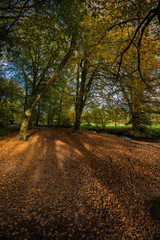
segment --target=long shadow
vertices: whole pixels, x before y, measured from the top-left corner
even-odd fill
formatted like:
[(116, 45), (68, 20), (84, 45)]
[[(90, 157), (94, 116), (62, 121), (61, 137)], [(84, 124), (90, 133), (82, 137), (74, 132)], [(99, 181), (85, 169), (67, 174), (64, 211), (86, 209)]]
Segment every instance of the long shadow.
[(155, 199), (152, 203), (152, 207), (151, 205), (150, 211), (151, 215), (154, 220), (158, 220), (160, 223), (160, 198)]
[[(60, 234), (66, 232), (68, 228), (68, 224), (72, 224), (74, 217), (74, 213), (70, 220), (67, 219), (70, 217), (66, 216), (64, 210), (68, 208), (67, 204), (63, 210), (60, 206), (67, 202), (71, 209), (74, 208), (73, 195), (70, 188), (67, 192), (67, 187), (65, 183), (66, 179), (65, 172), (60, 167), (55, 153), (54, 159), (50, 153), (49, 157), (50, 148), (52, 148), (52, 152), (56, 152), (56, 137), (46, 137), (47, 134), (40, 135), (35, 142), (29, 141), (28, 144), (29, 144), (21, 154), (24, 157), (16, 163), (14, 168), (5, 176), (5, 183), (2, 184), (5, 191), (2, 191), (1, 198), (1, 202), (4, 208), (2, 212), (3, 220), (6, 224), (5, 226), (1, 227), (1, 231), (0, 235), (2, 239), (16, 239), (20, 237), (23, 238), (27, 237), (28, 231), (31, 235), (31, 239), (41, 239), (44, 229), (47, 235), (52, 231), (52, 240), (54, 235), (56, 238), (57, 227)], [(52, 219), (44, 226), (40, 226), (39, 220), (47, 221), (51, 210), (56, 217)], [(62, 239), (68, 239), (69, 230), (66, 236), (63, 236)], [(66, 193), (62, 195), (62, 193), (65, 188)], [(39, 154), (35, 154), (35, 149)], [(64, 217), (60, 217), (63, 212)], [(33, 138), (33, 134), (29, 137)], [(19, 168), (18, 164), (22, 164)], [(59, 185), (59, 181), (61, 185), (61, 189)], [(16, 158), (19, 158), (18, 153)], [(28, 153), (29, 154), (29, 160), (28, 161)], [(49, 139), (49, 142), (46, 140)], [(22, 143), (19, 143), (20, 146)]]
[[(38, 188), (41, 188), (40, 181), (44, 174), (46, 177), (45, 170), (44, 158), (46, 151), (47, 147), (45, 143), (41, 143), (41, 140), (38, 138), (34, 146), (31, 143), (22, 153), (24, 162), (20, 161), (16, 163), (22, 166), (15, 165), (14, 169), (10, 169), (9, 172), (4, 174), (5, 181), (3, 181), (3, 175), (2, 178), (0, 192), (0, 200), (2, 208), (0, 208), (1, 212), (0, 227), (0, 239), (16, 239), (20, 237), (20, 239), (26, 239), (28, 233), (33, 234), (30, 239), (39, 239), (35, 237), (39, 236), (36, 232), (38, 224), (34, 218), (32, 214), (35, 210), (36, 212), (38, 208), (43, 208), (43, 202), (39, 196), (43, 194), (37, 191)], [(34, 156), (34, 147), (35, 149), (39, 143), (39, 152), (43, 153), (38, 158)], [(48, 188), (46, 183), (46, 189), (40, 189), (43, 193)], [(31, 152), (29, 161), (27, 159), (27, 155)], [(41, 226), (40, 234), (43, 235), (41, 232), (43, 228)], [(39, 165), (41, 165), (40, 172), (39, 171)], [(31, 133), (29, 137), (34, 136)], [(56, 169), (56, 161), (54, 166)], [(31, 214), (31, 217), (27, 217)], [(21, 143), (18, 144), (21, 145)]]
[[(153, 220), (157, 220), (157, 214), (154, 218), (155, 212), (159, 212), (159, 208), (157, 208), (157, 200), (154, 199), (159, 199), (159, 195), (156, 195), (155, 191), (151, 189), (147, 189), (146, 185), (150, 186), (150, 180), (156, 184), (158, 190), (158, 184), (155, 177), (151, 172), (150, 176), (149, 176), (143, 172), (145, 167), (141, 165), (143, 164), (138, 164), (138, 168), (135, 169), (132, 163), (132, 159), (129, 158), (123, 154), (118, 156), (114, 159), (114, 157), (110, 156), (106, 156), (106, 161), (96, 156), (83, 145), (88, 142), (87, 137), (83, 139), (83, 143), (80, 139), (76, 134), (75, 137), (68, 139), (67, 140), (66, 144), (73, 146), (81, 152), (83, 156), (78, 162), (82, 162), (88, 166), (93, 170), (92, 172), (97, 179), (101, 181), (101, 184), (105, 186), (106, 188), (110, 188), (117, 198), (121, 205), (127, 212), (131, 210), (133, 218), (139, 217), (139, 212), (143, 212), (145, 217), (140, 217), (141, 221), (145, 223), (145, 218), (148, 218), (147, 212), (153, 212), (154, 208), (154, 214), (149, 215)], [(146, 190), (150, 192), (149, 200), (145, 198), (145, 192)], [(117, 162), (117, 157), (118, 157), (126, 162), (125, 166), (119, 161)], [(64, 141), (62, 138), (59, 140)], [(76, 141), (73, 139), (76, 138)], [(105, 147), (105, 144), (102, 146)], [(95, 145), (96, 148), (96, 142)]]
[(36, 131), (33, 131), (29, 134), (27, 134), (27, 138), (28, 140), (31, 136), (35, 135), (38, 131), (39, 130), (34, 130)]
[[(136, 218), (142, 220), (142, 224), (147, 224), (145, 221), (146, 215), (139, 217), (139, 210), (145, 214), (145, 205), (141, 204), (144, 199), (143, 190), (146, 188), (145, 179), (148, 183), (147, 176), (141, 174), (141, 169), (135, 169), (127, 155), (114, 154), (110, 148), (109, 154), (101, 157), (94, 154), (94, 148), (90, 150), (86, 147), (90, 140), (94, 147), (98, 146), (106, 149), (107, 145), (99, 143), (87, 135), (83, 136), (74, 134), (70, 134), (70, 130), (64, 130), (63, 135), (56, 129), (41, 130), (35, 142), (29, 141), (28, 147), (22, 152), (24, 156), (24, 164), (23, 159), (18, 163), (23, 165), (11, 173), (7, 181), (5, 186), (10, 185), (7, 191), (2, 193), (2, 203), (5, 206), (3, 214), (5, 222), (9, 217), (12, 228), (8, 229), (9, 225), (5, 225), (2, 229), (0, 236), (4, 237), (6, 236), (10, 239), (17, 239), (21, 237), (27, 238), (27, 234), (30, 233), (30, 239), (61, 239), (84, 239), (88, 237), (91, 239), (112, 239), (110, 235), (114, 235), (114, 239), (121, 239), (123, 232), (128, 225), (120, 217), (117, 213), (112, 212), (112, 219), (107, 207), (100, 206), (108, 195), (112, 193), (125, 214), (131, 214), (128, 218)], [(96, 203), (90, 200), (95, 198), (94, 192), (98, 191), (96, 184), (98, 180), (102, 189), (106, 189), (106, 194), (101, 197), (101, 189), (95, 197), (99, 199), (98, 206), (95, 210)], [(138, 184), (140, 178), (140, 174), (143, 178), (143, 186)], [(113, 205), (112, 210), (116, 206), (113, 199), (110, 200)], [(112, 227), (115, 225), (122, 226), (118, 229)], [(28, 153), (30, 153), (29, 158), (25, 163)], [(118, 144), (124, 147), (124, 142)], [(153, 197), (155, 193), (151, 191), (150, 193)], [(137, 230), (141, 231), (139, 224)], [(17, 222), (18, 228), (16, 227), (15, 222)], [(6, 235), (9, 230), (9, 236)], [(61, 159), (61, 151), (63, 156)], [(138, 220), (134, 220), (134, 224)], [(88, 179), (88, 182), (83, 181)]]

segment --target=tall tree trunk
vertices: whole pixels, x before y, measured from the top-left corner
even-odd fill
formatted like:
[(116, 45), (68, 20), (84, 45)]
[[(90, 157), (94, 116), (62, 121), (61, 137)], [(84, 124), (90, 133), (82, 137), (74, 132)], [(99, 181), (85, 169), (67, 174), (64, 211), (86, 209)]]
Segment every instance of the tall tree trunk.
[(132, 128), (133, 134), (134, 134), (141, 131), (141, 123), (140, 114), (137, 112), (132, 112), (132, 119), (131, 120), (132, 124)]
[(137, 107), (140, 107), (136, 105), (131, 111), (131, 120), (132, 128), (131, 133), (133, 136), (138, 135), (138, 136), (142, 134), (142, 118), (141, 118), (142, 116), (141, 109)]
[(24, 114), (25, 112), (28, 99), (28, 85), (26, 79), (25, 80), (25, 96), (24, 109)]
[(51, 116), (50, 127), (54, 126), (53, 125), (54, 112), (54, 109), (52, 109)]
[(81, 118), (82, 112), (82, 111), (76, 111), (76, 118), (74, 124), (73, 133), (77, 133), (75, 132), (80, 133)]
[(19, 134), (19, 138), (17, 139), (26, 141), (27, 139), (27, 131), (29, 124), (30, 119), (32, 111), (32, 108), (28, 108), (24, 113), (24, 115), (21, 126)]
[(89, 91), (90, 91), (91, 86), (94, 79), (94, 77), (97, 71), (97, 67), (94, 69), (88, 81), (89, 82), (86, 82), (89, 68), (87, 60), (84, 60), (84, 66), (82, 66), (82, 60), (80, 65), (82, 69), (81, 78), (81, 82), (79, 79), (79, 68), (78, 66), (77, 73), (77, 80), (76, 97), (75, 107), (76, 115), (76, 119), (74, 125), (73, 131), (74, 133), (76, 132), (80, 133), (80, 129), (81, 119), (82, 113), (87, 99)]
[[(57, 127), (60, 127), (61, 114), (62, 110), (62, 106), (63, 94), (61, 94), (61, 96), (59, 108), (58, 116)], [(62, 93), (63, 93), (63, 92), (62, 91)]]
[(81, 77), (81, 83), (79, 79), (80, 78), (79, 71), (79, 67), (78, 65), (77, 72), (77, 80), (76, 97), (75, 108), (76, 116), (75, 123), (74, 121), (73, 133), (77, 133), (76, 132), (80, 133), (81, 116), (82, 114), (83, 109), (85, 102), (84, 98), (85, 92), (85, 85), (87, 74), (87, 62), (88, 61), (84, 60), (84, 67), (82, 67), (82, 60), (81, 63), (82, 72)]
[(48, 128), (50, 126), (50, 122), (51, 110), (51, 103), (49, 103), (48, 110), (48, 115), (47, 122)]
[(30, 119), (32, 111), (35, 106), (44, 95), (49, 89), (50, 87), (57, 78), (59, 74), (62, 70), (68, 61), (72, 54), (75, 47), (75, 42), (76, 44), (74, 37), (71, 41), (71, 43), (70, 47), (68, 51), (65, 55), (58, 67), (53, 73), (46, 83), (42, 91), (39, 94), (38, 92), (31, 96), (30, 99), (28, 106), (30, 106), (30, 107), (25, 108), (24, 116), (22, 122), (19, 134), (19, 139), (26, 140), (27, 138), (27, 131), (29, 124)]
[(40, 112), (40, 101), (38, 104), (38, 108), (36, 121), (35, 125), (38, 126), (39, 122)]

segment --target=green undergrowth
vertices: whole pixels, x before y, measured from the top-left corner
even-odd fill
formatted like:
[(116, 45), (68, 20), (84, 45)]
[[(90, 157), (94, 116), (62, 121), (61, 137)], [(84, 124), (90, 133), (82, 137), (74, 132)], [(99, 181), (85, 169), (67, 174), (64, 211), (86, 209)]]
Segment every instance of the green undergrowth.
[[(153, 125), (149, 127), (143, 127), (141, 131), (134, 133), (132, 131), (131, 125), (126, 125), (120, 124), (116, 126), (112, 124), (106, 125), (106, 127), (104, 128), (97, 126), (94, 124), (89, 125), (85, 124), (82, 124), (81, 129), (83, 131), (85, 130), (90, 131), (94, 133), (109, 134), (118, 136), (124, 138), (122, 137), (127, 137), (132, 139), (141, 140), (151, 141), (155, 141), (159, 142), (160, 140), (160, 125)], [(19, 131), (20, 127), (15, 125), (16, 126), (9, 126), (1, 128), (0, 129), (0, 137), (9, 135), (10, 134)], [(52, 126), (55, 127), (57, 126)], [(65, 126), (60, 126), (63, 127)], [(15, 139), (18, 140), (20, 139)]]
[(138, 140), (159, 141), (160, 139), (160, 125), (153, 125), (149, 127), (144, 126), (143, 125), (141, 130), (133, 133), (131, 125), (123, 125), (123, 124), (115, 126), (116, 125), (111, 125), (106, 125), (106, 127), (104, 128), (93, 125), (83, 125), (81, 129), (104, 134), (110, 134), (115, 135), (121, 137), (127, 137)]
[(18, 127), (20, 126), (8, 126), (6, 127), (0, 128), (0, 137), (6, 136), (15, 132), (18, 132), (20, 128)]

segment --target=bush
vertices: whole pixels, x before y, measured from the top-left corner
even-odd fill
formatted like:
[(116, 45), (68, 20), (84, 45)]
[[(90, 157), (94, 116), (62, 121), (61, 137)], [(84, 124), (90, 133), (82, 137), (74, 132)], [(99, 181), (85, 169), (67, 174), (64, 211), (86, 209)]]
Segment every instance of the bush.
[(71, 122), (67, 121), (69, 122), (63, 122), (61, 125), (61, 127), (66, 128), (71, 128), (72, 126)]

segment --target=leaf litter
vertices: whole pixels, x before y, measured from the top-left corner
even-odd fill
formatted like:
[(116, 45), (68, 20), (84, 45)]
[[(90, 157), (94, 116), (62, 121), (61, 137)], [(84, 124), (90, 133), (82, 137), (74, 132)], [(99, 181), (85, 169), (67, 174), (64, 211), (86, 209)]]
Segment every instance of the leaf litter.
[(156, 240), (160, 239), (160, 143), (155, 143), (139, 142), (131, 140), (122, 139), (114, 136), (85, 132), (82, 134), (72, 134), (71, 129), (60, 129), (36, 128), (29, 131), (29, 138), (27, 142), (22, 142), (14, 141), (16, 134), (0, 139), (0, 239), (67, 239), (107, 239), (111, 240), (128, 239), (137, 239)]

